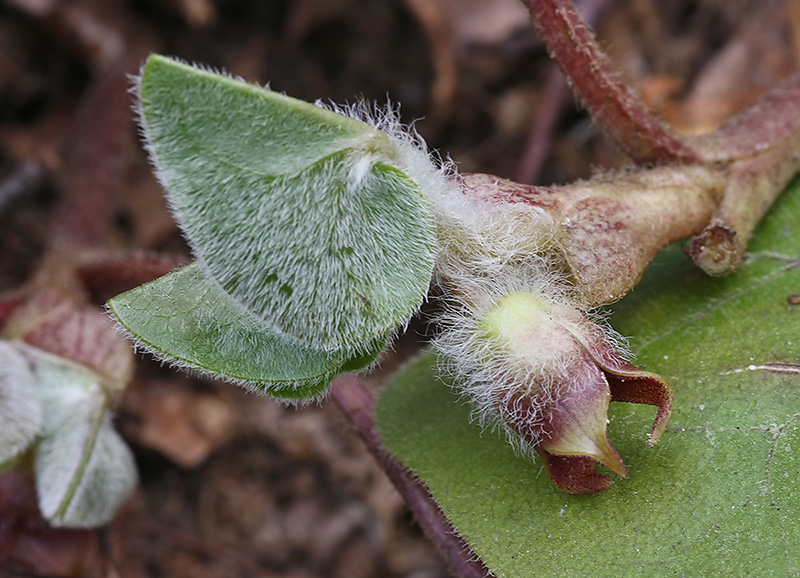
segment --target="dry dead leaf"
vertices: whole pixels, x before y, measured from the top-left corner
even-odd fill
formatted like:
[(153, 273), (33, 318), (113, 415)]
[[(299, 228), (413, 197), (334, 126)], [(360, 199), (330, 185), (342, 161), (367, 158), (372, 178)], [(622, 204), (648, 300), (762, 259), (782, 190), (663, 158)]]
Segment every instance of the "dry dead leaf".
[(213, 451), (228, 441), (236, 430), (236, 418), (234, 410), (228, 402), (213, 392), (200, 392), (192, 387), (192, 381), (188, 378), (176, 375), (173, 380), (136, 380), (131, 384), (125, 397), (123, 410), (128, 419), (124, 421), (124, 431), (128, 438), (144, 446), (160, 452), (182, 467), (193, 468), (204, 462)]

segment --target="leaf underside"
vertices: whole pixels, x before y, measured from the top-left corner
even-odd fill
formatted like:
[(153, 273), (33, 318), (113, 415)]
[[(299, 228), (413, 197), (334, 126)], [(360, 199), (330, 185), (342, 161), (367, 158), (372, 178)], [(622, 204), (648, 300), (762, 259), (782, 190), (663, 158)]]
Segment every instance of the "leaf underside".
[(42, 397), (44, 421), (40, 439), (36, 447), (34, 463), (40, 510), (52, 525), (59, 527), (86, 528), (100, 526), (109, 522), (121, 504), (130, 494), (136, 484), (137, 475), (132, 453), (112, 425), (104, 393), (96, 375), (85, 370), (43, 359), (35, 363), (37, 381)]
[(0, 469), (15, 458), (33, 442), (40, 429), (42, 420), (40, 403), (35, 378), (24, 356), (7, 341), (0, 340)]
[(675, 403), (671, 424), (656, 447), (647, 447), (647, 436), (655, 411), (650, 407), (618, 403), (611, 404), (609, 435), (628, 467), (628, 478), (597, 494), (573, 497), (553, 488), (540, 463), (516, 456), (500, 435), (481, 431), (469, 422), (469, 411), (435, 375), (432, 355), (426, 355), (394, 379), (380, 397), (377, 413), (379, 427), (388, 449), (420, 477), (468, 543), (498, 577), (554, 577), (631, 578), (699, 576), (797, 576), (800, 572), (800, 359), (800, 308), (790, 297), (800, 292), (800, 270), (791, 264), (800, 247), (800, 188), (795, 182), (771, 212), (750, 244), (751, 258), (732, 277), (711, 279), (694, 268), (676, 246), (658, 256), (635, 291), (614, 307), (613, 326), (631, 339), (638, 366), (665, 376), (674, 387)]
[(380, 338), (372, 344), (368, 354), (356, 357), (361, 362), (352, 367), (352, 355), (349, 350), (328, 352), (312, 348), (287, 338), (265, 323), (239, 308), (226, 293), (205, 278), (199, 266), (193, 263), (154, 281), (112, 298), (109, 302), (110, 309), (125, 329), (155, 354), (192, 369), (213, 373), (261, 390), (273, 396), (290, 399), (314, 397), (320, 394), (337, 374), (346, 369), (357, 369), (369, 364), (380, 352), (386, 340)]
[(282, 332), (314, 348), (333, 351), (348, 348), (369, 351), (372, 343), (409, 317), (425, 296), (433, 268), (433, 242), (429, 214), (416, 183), (392, 164), (393, 145), (383, 133), (359, 121), (232, 79), (203, 71), (154, 55), (144, 68), (140, 86), (141, 114), (145, 137), (173, 208), (203, 270), (223, 287), (235, 301)]

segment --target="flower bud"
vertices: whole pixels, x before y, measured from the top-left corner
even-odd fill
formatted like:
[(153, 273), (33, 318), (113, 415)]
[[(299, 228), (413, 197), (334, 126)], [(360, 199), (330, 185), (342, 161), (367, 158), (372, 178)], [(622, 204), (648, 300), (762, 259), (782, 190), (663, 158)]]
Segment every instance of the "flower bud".
[[(650, 439), (654, 444), (665, 428), (671, 411), (672, 395), (669, 385), (659, 376), (636, 369), (618, 352), (613, 333), (602, 328), (566, 302), (527, 290), (509, 291), (496, 299), (477, 299), (473, 319), (439, 340), (439, 348), (456, 363), (457, 384), (476, 403), (481, 417), (504, 429), (513, 443), (523, 449), (535, 449), (542, 457), (550, 477), (559, 488), (571, 493), (583, 493), (602, 490), (613, 482), (610, 477), (595, 472), (597, 462), (620, 476), (627, 475), (623, 461), (607, 436), (609, 401), (626, 401), (656, 405), (659, 409)], [(457, 340), (465, 340), (469, 345), (459, 348), (454, 345)]]

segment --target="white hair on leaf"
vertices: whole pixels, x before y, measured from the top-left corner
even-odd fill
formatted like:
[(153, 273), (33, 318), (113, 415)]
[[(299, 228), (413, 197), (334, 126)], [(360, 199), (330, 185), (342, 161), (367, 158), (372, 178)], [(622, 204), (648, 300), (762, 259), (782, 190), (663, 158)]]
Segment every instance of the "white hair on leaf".
[(42, 418), (41, 406), (36, 382), (29, 363), (23, 354), (8, 341), (0, 340), (0, 464), (11, 460), (16, 457), (34, 441), (41, 428)]
[[(522, 364), (514, 353), (500, 348), (480, 334), (480, 325), (486, 315), (510, 294), (519, 292), (540, 296), (568, 315), (563, 321), (568, 330), (598, 332), (618, 349), (624, 349), (624, 340), (602, 322), (598, 315), (580, 304), (577, 290), (564, 275), (564, 264), (555, 257), (556, 223), (544, 209), (523, 203), (501, 203), (471, 195), (463, 190), (452, 162), (433, 164), (423, 139), (412, 128), (400, 124), (395, 109), (371, 106), (362, 101), (352, 106), (331, 109), (367, 123), (385, 132), (396, 149), (404, 169), (418, 185), (434, 216), (437, 241), (436, 275), (448, 292), (444, 312), (437, 318), (443, 332), (432, 342), (440, 357), (440, 370), (453, 378), (455, 388), (473, 407), (472, 417), (483, 427), (504, 431), (509, 442), (519, 453), (531, 455), (535, 445), (523, 439), (505, 420), (503, 414), (519, 407), (523, 397), (530, 408), (526, 413), (530, 432), (545, 431), (546, 412), (557, 406), (559, 401), (581, 394), (582, 384), (591, 380), (573, 342), (560, 349), (555, 345), (548, 350), (548, 357)], [(584, 316), (590, 325), (579, 323)]]
[[(354, 103), (341, 105), (316, 101), (317, 106), (362, 122), (380, 131), (387, 136), (392, 146), (390, 154), (394, 163), (414, 181), (425, 199), (435, 213), (442, 212), (441, 201), (446, 198), (449, 204), (456, 199), (461, 200), (460, 188), (456, 180), (457, 170), (454, 162), (449, 159), (444, 159), (429, 149), (427, 143), (412, 124), (404, 124), (400, 118), (400, 107), (388, 99), (385, 106), (362, 99)], [(373, 156), (373, 160), (378, 160), (378, 156)]]

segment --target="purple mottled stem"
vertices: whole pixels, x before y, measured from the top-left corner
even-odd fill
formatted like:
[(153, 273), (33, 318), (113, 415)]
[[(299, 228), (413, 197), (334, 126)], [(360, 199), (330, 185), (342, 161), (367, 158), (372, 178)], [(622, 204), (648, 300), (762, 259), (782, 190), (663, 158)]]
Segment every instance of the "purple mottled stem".
[(353, 426), (377, 461), (414, 513), (417, 521), (445, 559), (453, 574), (461, 578), (481, 578), (492, 575), (484, 565), (471, 551), (442, 513), (425, 487), (413, 474), (391, 455), (383, 444), (377, 431), (374, 420), (374, 399), (359, 380), (352, 375), (346, 374), (335, 380), (331, 390), (332, 398), (344, 415)]
[(702, 150), (707, 160), (714, 161), (736, 160), (761, 154), (781, 141), (788, 140), (797, 140), (797, 136), (800, 132), (800, 70), (784, 80), (768, 92), (755, 104), (734, 117), (713, 133), (695, 137), (695, 141)]

